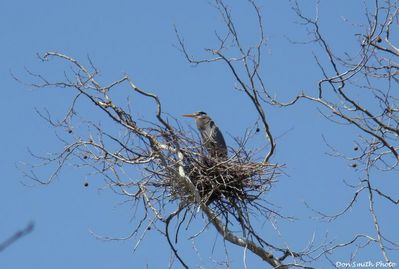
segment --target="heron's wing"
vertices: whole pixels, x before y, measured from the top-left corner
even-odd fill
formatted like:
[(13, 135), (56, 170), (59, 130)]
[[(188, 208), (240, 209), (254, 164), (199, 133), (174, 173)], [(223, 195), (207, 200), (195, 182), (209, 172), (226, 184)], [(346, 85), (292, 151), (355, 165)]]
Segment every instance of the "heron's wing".
[(210, 121), (208, 126), (205, 127), (207, 128), (202, 129), (201, 135), (202, 134), (204, 141), (204, 142), (214, 144), (218, 144), (216, 143), (220, 140), (220, 136), (224, 142), (224, 139), (220, 131), (213, 121)]
[(223, 136), (219, 128), (212, 122), (211, 124), (211, 128), (209, 129), (208, 140), (209, 138), (208, 144), (209, 142), (212, 146), (213, 150), (217, 151), (216, 152), (216, 155), (223, 156), (227, 156), (227, 147)]
[(213, 131), (212, 138), (215, 143), (221, 148), (227, 148), (224, 138), (221, 132), (217, 126)]
[(204, 146), (207, 148), (208, 152), (211, 156), (218, 157), (227, 157), (227, 147), (223, 136), (221, 132), (214, 122), (211, 119), (207, 124), (201, 125), (197, 125), (200, 131), (202, 138)]

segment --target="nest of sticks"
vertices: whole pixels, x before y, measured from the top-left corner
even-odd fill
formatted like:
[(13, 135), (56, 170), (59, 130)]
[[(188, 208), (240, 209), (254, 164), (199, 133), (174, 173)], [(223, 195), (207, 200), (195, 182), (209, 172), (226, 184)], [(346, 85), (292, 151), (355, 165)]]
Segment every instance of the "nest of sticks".
[(206, 204), (216, 203), (219, 200), (233, 201), (237, 200), (241, 201), (252, 202), (258, 198), (260, 194), (270, 189), (272, 178), (271, 174), (267, 171), (270, 165), (252, 162), (243, 162), (239, 159), (223, 160), (213, 159), (205, 156), (197, 160), (191, 160), (186, 167), (186, 174), (196, 187), (201, 197)]
[[(230, 214), (239, 219), (240, 211), (248, 212), (249, 208), (268, 211), (263, 205), (261, 195), (269, 191), (278, 174), (279, 165), (261, 162), (255, 162), (250, 155), (242, 149), (238, 152), (232, 152), (230, 159), (217, 159), (209, 157), (204, 149), (197, 145), (196, 150), (185, 150), (184, 167), (185, 173), (196, 188), (201, 198), (201, 202), (206, 204), (220, 214), (226, 217)], [(184, 201), (187, 205), (196, 204), (195, 199), (189, 190), (183, 184), (178, 182), (171, 177), (164, 177), (161, 181), (163, 186), (167, 188), (172, 200), (177, 200)]]

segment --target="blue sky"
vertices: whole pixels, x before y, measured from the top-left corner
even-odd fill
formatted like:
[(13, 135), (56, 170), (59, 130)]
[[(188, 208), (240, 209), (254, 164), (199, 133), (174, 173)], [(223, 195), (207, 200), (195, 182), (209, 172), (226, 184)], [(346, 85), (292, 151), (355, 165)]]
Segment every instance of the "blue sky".
[[(189, 65), (176, 47), (177, 43), (173, 25), (177, 26), (194, 55), (204, 55), (204, 49), (216, 45), (214, 29), (222, 29), (222, 20), (208, 1), (186, 1), (182, 0), (162, 1), (60, 1), (40, 0), (34, 1), (4, 0), (0, 11), (1, 59), (0, 68), (3, 101), (0, 107), (2, 123), (0, 165), (1, 177), (0, 198), (0, 242), (32, 220), (35, 224), (35, 230), (0, 254), (0, 268), (98, 268), (167, 268), (167, 262), (171, 254), (164, 239), (156, 232), (147, 233), (146, 239), (133, 255), (135, 240), (107, 242), (95, 239), (89, 231), (108, 236), (122, 237), (129, 234), (135, 221), (132, 217), (134, 209), (119, 196), (106, 189), (103, 181), (89, 178), (89, 187), (82, 186), (88, 179), (83, 171), (68, 169), (50, 185), (40, 186), (24, 178), (18, 166), (22, 162), (34, 162), (26, 149), (39, 153), (58, 151), (62, 146), (57, 142), (54, 130), (33, 111), (47, 107), (54, 115), (62, 115), (71, 95), (64, 89), (33, 89), (14, 80), (9, 72), (28, 80), (24, 67), (52, 77), (61, 77), (66, 66), (43, 64), (35, 54), (50, 51), (59, 51), (87, 63), (88, 55), (100, 70), (101, 80), (110, 82), (128, 73), (138, 86), (158, 94), (166, 112), (176, 117), (182, 114), (200, 110), (207, 111), (223, 131), (228, 144), (233, 144), (233, 137), (242, 135), (257, 119), (247, 97), (234, 90), (234, 79), (225, 66), (220, 63), (196, 66)], [(314, 234), (319, 243), (328, 232), (330, 240), (347, 241), (356, 232), (373, 233), (372, 223), (368, 213), (366, 197), (361, 197), (359, 203), (350, 214), (332, 223), (316, 222), (302, 201), (331, 213), (336, 212), (344, 207), (354, 192), (343, 185), (342, 180), (356, 182), (360, 176), (347, 162), (327, 155), (329, 149), (323, 141), (323, 136), (341, 150), (351, 151), (358, 134), (349, 127), (335, 125), (325, 120), (315, 105), (304, 102), (288, 109), (266, 108), (272, 131), (278, 139), (275, 161), (286, 165), (285, 172), (266, 199), (278, 206), (282, 213), (300, 218), (297, 222), (278, 221), (285, 242), (295, 249), (303, 249)], [(306, 41), (306, 31), (298, 24), (288, 1), (257, 1), (262, 8), (268, 42), (264, 55), (263, 75), (268, 87), (280, 98), (287, 100), (302, 90), (313, 92), (321, 75), (312, 56), (312, 47), (291, 44), (288, 40)], [(360, 1), (322, 1), (320, 8), (321, 25), (324, 31), (331, 34), (328, 38), (339, 52), (355, 50), (355, 39), (341, 18), (348, 17), (357, 22), (364, 22)], [(254, 17), (244, 2), (230, 4), (245, 42), (251, 42), (254, 34)], [(204, 252), (204, 267), (213, 268), (208, 258), (210, 254), (209, 245), (217, 236), (211, 228), (197, 243)], [(379, 205), (383, 224), (388, 234), (393, 234), (398, 223), (385, 221), (396, 209), (384, 204)], [(182, 252), (196, 269), (200, 264), (190, 245), (182, 239)], [(136, 115), (145, 118), (154, 108), (138, 100)], [(242, 250), (232, 247), (233, 268), (242, 268)], [(366, 260), (381, 260), (381, 254), (375, 249), (369, 249), (360, 258)], [(82, 107), (86, 117), (99, 122), (102, 118), (89, 107)], [(257, 258), (249, 255), (249, 268), (257, 268), (261, 264)], [(303, 9), (312, 14), (315, 4), (311, 1), (304, 1)], [(274, 231), (265, 223), (263, 235), (267, 238)], [(345, 261), (349, 254), (342, 250), (336, 258)], [(193, 122), (182, 118), (180, 122), (187, 126), (193, 126)], [(324, 261), (319, 266), (329, 268)], [(51, 171), (44, 167), (43, 174)], [(173, 268), (179, 268), (177, 262)]]

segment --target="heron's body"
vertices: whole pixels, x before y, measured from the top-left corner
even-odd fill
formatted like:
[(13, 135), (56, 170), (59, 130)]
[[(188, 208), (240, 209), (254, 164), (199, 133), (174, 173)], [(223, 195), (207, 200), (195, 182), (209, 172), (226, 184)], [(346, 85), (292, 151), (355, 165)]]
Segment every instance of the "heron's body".
[(212, 119), (204, 112), (195, 112), (197, 113), (183, 115), (183, 116), (195, 118), (197, 127), (201, 135), (203, 145), (204, 145), (207, 150), (210, 157), (216, 158), (227, 159), (228, 154), (227, 151), (227, 147), (223, 136), (221, 132)]

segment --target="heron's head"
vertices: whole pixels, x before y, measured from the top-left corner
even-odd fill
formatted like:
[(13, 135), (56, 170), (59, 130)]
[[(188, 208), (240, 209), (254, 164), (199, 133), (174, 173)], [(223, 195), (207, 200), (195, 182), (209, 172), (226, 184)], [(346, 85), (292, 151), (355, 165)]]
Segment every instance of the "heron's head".
[(191, 114), (183, 114), (182, 116), (186, 117), (190, 117), (195, 119), (198, 120), (204, 119), (208, 119), (209, 117), (206, 112), (198, 111), (200, 112), (195, 112)]
[(213, 122), (209, 116), (204, 112), (201, 111), (190, 114), (185, 114), (181, 116), (193, 118), (196, 120), (197, 127), (201, 130), (206, 128), (210, 126)]

